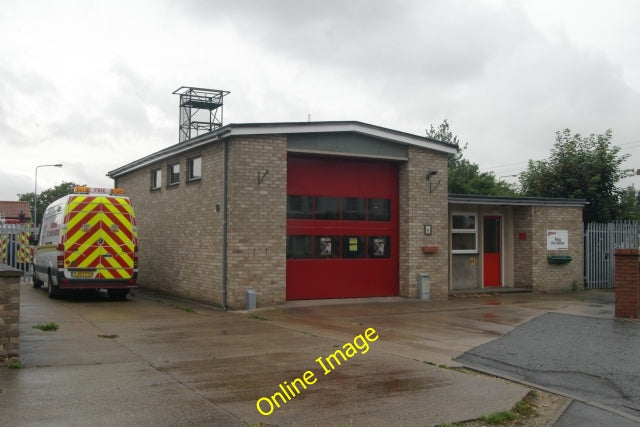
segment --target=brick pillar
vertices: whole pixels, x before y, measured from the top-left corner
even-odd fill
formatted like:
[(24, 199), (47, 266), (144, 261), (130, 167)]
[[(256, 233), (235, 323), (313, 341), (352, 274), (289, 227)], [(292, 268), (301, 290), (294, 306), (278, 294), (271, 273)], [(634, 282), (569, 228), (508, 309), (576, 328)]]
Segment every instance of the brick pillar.
[(21, 271), (6, 267), (0, 265), (0, 366), (2, 366), (12, 359), (19, 357), (19, 343), (20, 285)]
[(638, 249), (615, 249), (615, 317), (638, 318), (638, 308), (640, 301), (640, 276), (639, 253)]

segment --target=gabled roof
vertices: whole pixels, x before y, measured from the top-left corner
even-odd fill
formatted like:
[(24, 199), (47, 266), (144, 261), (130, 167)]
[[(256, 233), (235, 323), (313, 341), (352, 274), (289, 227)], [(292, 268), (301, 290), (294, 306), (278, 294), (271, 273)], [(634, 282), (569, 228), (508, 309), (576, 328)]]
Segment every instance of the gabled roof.
[(546, 198), (532, 197), (491, 196), (479, 195), (471, 195), (449, 194), (448, 197), (449, 204), (465, 204), (488, 205), (515, 206), (563, 206), (584, 207), (588, 202), (583, 199)]
[(328, 133), (341, 133), (350, 132), (404, 145), (410, 145), (448, 154), (455, 154), (459, 150), (456, 145), (424, 137), (355, 121), (328, 121), (326, 122), (295, 122), (273, 123), (252, 123), (230, 124), (213, 131), (174, 145), (111, 171), (107, 175), (112, 178), (131, 172), (137, 169), (201, 146), (233, 136), (279, 134)]
[(0, 214), (3, 214), (6, 219), (16, 219), (16, 220), (20, 218), (20, 213), (22, 212), (27, 220), (31, 219), (30, 207), (28, 202), (24, 201), (0, 201)]

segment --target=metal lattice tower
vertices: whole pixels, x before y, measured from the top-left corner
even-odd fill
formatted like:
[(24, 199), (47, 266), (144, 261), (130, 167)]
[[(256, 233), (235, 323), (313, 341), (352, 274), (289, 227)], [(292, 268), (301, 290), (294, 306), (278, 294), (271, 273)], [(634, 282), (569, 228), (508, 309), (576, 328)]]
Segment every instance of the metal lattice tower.
[(223, 97), (231, 92), (228, 91), (183, 86), (172, 92), (180, 96), (179, 106), (180, 110), (179, 121), (179, 143), (204, 133), (210, 132), (222, 126), (223, 118)]

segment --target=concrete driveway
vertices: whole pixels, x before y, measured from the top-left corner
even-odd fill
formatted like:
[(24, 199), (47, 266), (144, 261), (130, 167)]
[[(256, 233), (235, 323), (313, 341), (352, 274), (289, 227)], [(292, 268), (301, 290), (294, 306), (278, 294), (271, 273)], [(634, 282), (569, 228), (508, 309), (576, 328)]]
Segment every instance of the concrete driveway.
[[(491, 412), (509, 409), (528, 392), (528, 388), (488, 377), (463, 373), (447, 368), (458, 364), (452, 360), (466, 351), (500, 337), (525, 322), (547, 312), (599, 314), (602, 310), (580, 294), (553, 296), (525, 294), (496, 297), (472, 297), (436, 302), (388, 298), (294, 302), (247, 312), (223, 312), (214, 308), (139, 290), (125, 301), (109, 301), (102, 297), (49, 299), (44, 292), (23, 284), (21, 291), (21, 369), (0, 368), (0, 412), (5, 425), (250, 425), (428, 425), (472, 419)], [(56, 332), (43, 332), (32, 326), (53, 321), (60, 326)]]

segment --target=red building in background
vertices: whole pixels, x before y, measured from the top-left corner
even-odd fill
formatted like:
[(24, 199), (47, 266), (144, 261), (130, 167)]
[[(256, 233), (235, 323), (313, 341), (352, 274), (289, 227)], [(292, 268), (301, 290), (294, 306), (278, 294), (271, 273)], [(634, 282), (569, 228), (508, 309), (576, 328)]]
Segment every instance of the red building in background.
[(0, 201), (0, 223), (11, 224), (27, 223), (31, 221), (31, 216), (29, 203), (25, 201)]

